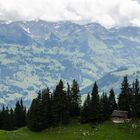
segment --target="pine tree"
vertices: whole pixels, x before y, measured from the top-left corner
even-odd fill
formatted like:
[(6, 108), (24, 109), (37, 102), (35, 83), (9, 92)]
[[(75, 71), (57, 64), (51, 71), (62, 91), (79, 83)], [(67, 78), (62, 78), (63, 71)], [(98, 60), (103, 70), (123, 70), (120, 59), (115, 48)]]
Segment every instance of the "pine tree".
[(14, 110), (11, 108), (9, 112), (9, 130), (13, 130), (16, 129), (15, 118)]
[(108, 120), (110, 116), (110, 109), (109, 100), (106, 93), (103, 93), (100, 101), (100, 115), (99, 119), (102, 121)]
[(42, 114), (44, 118), (43, 117), (44, 120), (44, 124), (46, 128), (50, 127), (52, 124), (52, 114), (51, 103), (52, 105), (51, 101), (50, 92), (49, 88), (45, 89), (42, 91), (42, 100), (43, 110), (43, 114)]
[(23, 103), (22, 99), (19, 101), (17, 101), (15, 109), (15, 116), (16, 126), (18, 127), (22, 127), (26, 125), (26, 109), (23, 105)]
[(93, 123), (97, 123), (101, 120), (99, 119), (100, 117), (100, 103), (98, 91), (98, 87), (95, 81), (93, 88), (91, 96), (90, 109), (90, 121)]
[(28, 112), (28, 128), (33, 131), (41, 131), (45, 129), (46, 125), (45, 123), (44, 125), (44, 115), (43, 117), (44, 113), (43, 107), (41, 94), (39, 91), (38, 96), (38, 97), (33, 100), (30, 108)]
[(133, 97), (132, 100), (133, 98), (132, 107), (132, 114), (134, 118), (140, 117), (140, 91), (139, 82), (137, 78), (134, 83), (133, 81), (133, 86), (132, 90), (133, 92)]
[(127, 76), (125, 76), (121, 86), (123, 86), (121, 88), (121, 92), (119, 96), (118, 101), (119, 108), (120, 110), (124, 110), (129, 112), (129, 117), (131, 113), (132, 98), (131, 93), (131, 92), (128, 81)]
[(52, 111), (53, 117), (53, 121), (54, 125), (58, 125), (67, 124), (69, 121), (69, 115), (68, 100), (66, 94), (65, 90), (64, 92), (64, 87), (63, 82), (61, 79), (59, 83), (56, 87), (55, 91), (54, 91), (52, 99), (53, 103)]
[(3, 104), (2, 109), (0, 113), (0, 128), (3, 129), (4, 129), (4, 125), (5, 121), (4, 123), (5, 111), (5, 106)]
[(90, 121), (90, 95), (88, 94), (83, 106), (81, 113), (81, 123), (89, 123)]
[(69, 83), (67, 83), (67, 89), (66, 94), (68, 103), (68, 107), (69, 113), (70, 113), (72, 106), (71, 99), (72, 101), (71, 96), (71, 89)]
[(5, 110), (5, 107), (3, 105), (2, 114), (3, 119), (2, 122), (2, 129), (5, 130), (9, 130), (9, 122), (10, 124), (9, 115), (9, 110), (7, 106)]
[(115, 93), (113, 89), (110, 90), (109, 99), (109, 107), (110, 111), (109, 114), (111, 115), (112, 114), (113, 110), (117, 110), (117, 105), (115, 97)]
[(81, 100), (80, 91), (79, 93), (80, 89), (79, 91), (79, 86), (76, 80), (73, 80), (73, 82), (71, 88), (71, 103), (70, 114), (72, 117), (77, 116), (81, 115), (80, 114)]
[(0, 129), (2, 129), (3, 121), (3, 117), (2, 110), (0, 110)]

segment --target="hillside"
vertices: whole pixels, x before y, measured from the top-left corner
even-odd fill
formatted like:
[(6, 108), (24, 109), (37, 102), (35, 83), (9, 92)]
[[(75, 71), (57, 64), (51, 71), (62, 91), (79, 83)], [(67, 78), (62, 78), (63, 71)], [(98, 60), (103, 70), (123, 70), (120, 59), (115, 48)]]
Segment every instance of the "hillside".
[[(129, 82), (130, 83), (134, 83), (132, 82), (136, 80), (134, 79), (140, 79), (140, 69), (135, 67), (123, 67), (121, 68), (120, 68), (117, 70), (110, 72), (106, 74), (101, 78), (98, 81), (97, 79), (97, 84), (98, 82), (100, 92), (109, 92), (109, 91), (112, 87), (115, 91), (115, 92), (117, 96), (120, 92), (121, 85), (123, 78), (123, 77), (127, 75)], [(81, 94), (84, 94), (91, 93), (93, 86), (93, 84), (90, 85), (86, 87), (81, 90)]]
[[(4, 23), (0, 23), (0, 90), (0, 103), (3, 104), (7, 103), (11, 106), (15, 100), (22, 97), (27, 104), (36, 96), (36, 92), (41, 89), (47, 86), (52, 87), (61, 79), (66, 81), (70, 81), (75, 78), (79, 83), (81, 88), (85, 88), (87, 86), (92, 84), (96, 80), (100, 79), (109, 72), (114, 71), (124, 66), (129, 67), (133, 67), (140, 68), (140, 58), (139, 54), (140, 48), (140, 28), (136, 27), (128, 26), (130, 27), (124, 27), (107, 29), (99, 24), (94, 23), (83, 25), (76, 24), (71, 22), (48, 22), (40, 20), (38, 21), (20, 22)], [(103, 88), (106, 85), (102, 85)]]
[[(94, 129), (90, 126), (85, 124), (86, 125), (79, 124), (71, 125), (63, 127), (57, 128), (52, 128), (48, 130), (42, 131), (44, 132), (35, 133), (30, 131), (26, 128), (22, 128), (18, 130), (14, 131), (6, 132), (8, 131), (0, 131), (0, 140), (26, 140), (61, 140), (94, 140), (125, 140), (123, 139), (132, 140), (139, 140), (140, 136), (140, 125), (138, 125), (138, 128), (134, 129), (133, 130), (131, 124), (124, 124), (116, 125), (109, 122), (106, 122), (106, 123), (99, 125), (95, 128)], [(111, 133), (110, 131), (111, 129)]]

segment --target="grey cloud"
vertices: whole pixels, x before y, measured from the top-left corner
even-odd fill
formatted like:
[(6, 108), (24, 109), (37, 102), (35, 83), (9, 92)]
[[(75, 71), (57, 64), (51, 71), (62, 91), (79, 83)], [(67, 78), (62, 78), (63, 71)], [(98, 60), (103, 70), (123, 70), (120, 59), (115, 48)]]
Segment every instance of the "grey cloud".
[(133, 25), (140, 26), (140, 3), (137, 2), (139, 1), (133, 0), (82, 0), (0, 0), (0, 20), (10, 20), (14, 21), (19, 20), (26, 20), (41, 19), (50, 21), (67, 20), (79, 21), (88, 22), (97, 22), (107, 27), (116, 26)]

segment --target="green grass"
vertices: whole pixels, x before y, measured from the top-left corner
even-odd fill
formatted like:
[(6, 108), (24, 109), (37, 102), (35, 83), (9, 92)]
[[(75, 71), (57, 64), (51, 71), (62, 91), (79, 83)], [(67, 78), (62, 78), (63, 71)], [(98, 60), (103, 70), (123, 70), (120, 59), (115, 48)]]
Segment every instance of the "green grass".
[(9, 131), (11, 132), (5, 131), (0, 130), (0, 140), (140, 140), (140, 123), (138, 124), (137, 122), (138, 127), (135, 129), (132, 128), (132, 124), (131, 123), (127, 124), (121, 124), (117, 125), (110, 122), (107, 122), (103, 124), (97, 126), (93, 129), (90, 125), (86, 124), (73, 124), (66, 126), (65, 126), (58, 128), (51, 128), (42, 132), (32, 132), (30, 131), (26, 128), (22, 128), (18, 130), (14, 131)]

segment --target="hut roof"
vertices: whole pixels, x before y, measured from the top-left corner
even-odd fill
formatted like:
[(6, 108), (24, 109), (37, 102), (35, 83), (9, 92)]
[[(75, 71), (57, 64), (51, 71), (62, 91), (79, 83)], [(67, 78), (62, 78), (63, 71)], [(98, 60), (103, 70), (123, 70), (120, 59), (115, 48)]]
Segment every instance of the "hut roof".
[(121, 117), (126, 118), (128, 115), (128, 111), (115, 110), (114, 110), (112, 114), (112, 117)]

